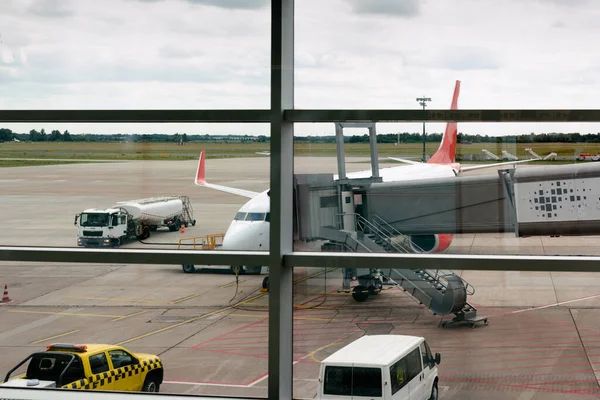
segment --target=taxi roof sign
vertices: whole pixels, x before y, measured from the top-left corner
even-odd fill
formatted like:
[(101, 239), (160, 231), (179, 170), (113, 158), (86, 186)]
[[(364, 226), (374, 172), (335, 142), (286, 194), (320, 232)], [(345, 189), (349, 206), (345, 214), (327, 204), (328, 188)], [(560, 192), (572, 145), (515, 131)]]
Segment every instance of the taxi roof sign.
[(86, 352), (87, 350), (87, 346), (85, 345), (78, 344), (74, 344), (54, 343), (56, 344), (51, 344), (47, 346), (47, 351), (63, 350), (79, 352)]

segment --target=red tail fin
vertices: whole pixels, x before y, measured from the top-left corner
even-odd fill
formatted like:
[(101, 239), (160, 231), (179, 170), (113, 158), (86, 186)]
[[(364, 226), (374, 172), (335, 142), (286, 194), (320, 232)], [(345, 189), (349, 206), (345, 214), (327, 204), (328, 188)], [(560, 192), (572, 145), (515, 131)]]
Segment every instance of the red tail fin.
[[(457, 136), (457, 122), (448, 122), (439, 148), (433, 156), (428, 161), (428, 163), (445, 164), (455, 163)], [(457, 80), (451, 105), (451, 109), (458, 109), (458, 100), (460, 89), (460, 81)]]
[(200, 154), (200, 156), (197, 170), (195, 184), (198, 185), (204, 185), (205, 183), (205, 157), (204, 150), (202, 150)]

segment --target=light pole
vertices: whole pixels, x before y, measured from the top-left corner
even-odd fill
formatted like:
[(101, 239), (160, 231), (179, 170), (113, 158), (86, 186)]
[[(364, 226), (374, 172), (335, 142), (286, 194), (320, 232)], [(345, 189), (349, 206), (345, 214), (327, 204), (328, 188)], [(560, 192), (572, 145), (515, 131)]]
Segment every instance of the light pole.
[[(425, 125), (425, 121), (423, 121), (423, 152), (422, 159), (423, 157), (423, 162), (426, 162), (426, 138)], [(424, 111), (428, 102), (432, 99), (424, 96), (416, 99), (423, 108)]]

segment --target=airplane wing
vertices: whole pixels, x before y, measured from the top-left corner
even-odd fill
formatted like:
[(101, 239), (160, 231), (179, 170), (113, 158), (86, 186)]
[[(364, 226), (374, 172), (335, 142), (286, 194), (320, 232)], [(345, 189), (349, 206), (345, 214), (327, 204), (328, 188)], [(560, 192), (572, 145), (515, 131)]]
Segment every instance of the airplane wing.
[(407, 159), (394, 157), (387, 157), (390, 159), (400, 162), (411, 164), (421, 164), (421, 162), (419, 162)]
[(206, 182), (205, 177), (205, 155), (203, 149), (200, 154), (200, 157), (195, 180), (196, 185), (205, 187), (220, 191), (237, 195), (249, 198), (253, 198), (260, 194), (259, 193), (243, 189), (240, 189), (226, 186), (211, 184)]
[(541, 158), (536, 158), (532, 159), (523, 160), (515, 161), (510, 161), (498, 163), (489, 164), (472, 166), (463, 167), (462, 164), (460, 171), (463, 172), (481, 169), (507, 165), (523, 163), (542, 160)]

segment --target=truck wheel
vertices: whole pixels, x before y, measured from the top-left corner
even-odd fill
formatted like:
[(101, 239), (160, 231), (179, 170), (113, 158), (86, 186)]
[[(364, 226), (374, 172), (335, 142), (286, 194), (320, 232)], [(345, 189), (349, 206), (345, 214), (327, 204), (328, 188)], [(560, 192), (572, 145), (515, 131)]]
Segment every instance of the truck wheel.
[(160, 386), (158, 377), (153, 374), (148, 376), (147, 376), (144, 382), (142, 389), (143, 392), (153, 392), (158, 393), (159, 391)]
[(182, 267), (184, 272), (187, 273), (192, 273), (196, 271), (195, 266), (192, 264), (183, 264)]

